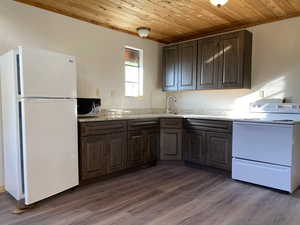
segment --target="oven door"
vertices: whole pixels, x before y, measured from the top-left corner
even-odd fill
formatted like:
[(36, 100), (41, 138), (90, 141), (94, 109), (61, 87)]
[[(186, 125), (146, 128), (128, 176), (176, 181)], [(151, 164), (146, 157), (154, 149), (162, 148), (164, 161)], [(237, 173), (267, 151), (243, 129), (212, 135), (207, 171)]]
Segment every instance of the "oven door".
[(233, 157), (236, 158), (268, 163), (287, 166), (292, 166), (293, 133), (293, 125), (278, 124), (264, 123), (234, 122), (233, 127)]

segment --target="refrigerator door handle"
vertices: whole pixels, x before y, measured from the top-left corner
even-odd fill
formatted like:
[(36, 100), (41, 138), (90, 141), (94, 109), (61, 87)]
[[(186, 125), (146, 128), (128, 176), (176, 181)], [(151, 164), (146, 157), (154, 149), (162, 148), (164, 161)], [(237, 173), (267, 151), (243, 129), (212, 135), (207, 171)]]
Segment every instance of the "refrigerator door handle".
[(21, 74), (20, 67), (20, 55), (18, 54), (16, 54), (16, 61), (17, 77), (17, 86), (18, 94), (21, 95), (21, 76), (20, 72)]

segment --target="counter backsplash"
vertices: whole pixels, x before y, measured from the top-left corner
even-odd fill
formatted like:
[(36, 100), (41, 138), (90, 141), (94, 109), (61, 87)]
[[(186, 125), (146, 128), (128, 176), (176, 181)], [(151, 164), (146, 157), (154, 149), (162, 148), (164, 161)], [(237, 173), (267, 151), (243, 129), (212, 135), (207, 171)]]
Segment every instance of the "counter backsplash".
[(150, 114), (160, 114), (165, 113), (165, 109), (157, 108), (152, 108), (154, 109), (148, 108), (146, 109), (102, 109), (100, 115), (98, 116), (110, 116), (133, 115)]

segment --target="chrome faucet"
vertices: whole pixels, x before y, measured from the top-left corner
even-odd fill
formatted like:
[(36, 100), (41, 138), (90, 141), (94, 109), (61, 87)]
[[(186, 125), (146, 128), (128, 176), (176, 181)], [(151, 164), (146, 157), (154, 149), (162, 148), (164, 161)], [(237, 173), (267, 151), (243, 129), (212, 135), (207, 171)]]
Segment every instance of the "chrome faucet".
[[(175, 104), (177, 100), (175, 96), (168, 96), (167, 98), (166, 109), (166, 113), (169, 114), (176, 114), (175, 105)], [(169, 104), (172, 102), (174, 104)], [(172, 106), (174, 107), (171, 107)]]

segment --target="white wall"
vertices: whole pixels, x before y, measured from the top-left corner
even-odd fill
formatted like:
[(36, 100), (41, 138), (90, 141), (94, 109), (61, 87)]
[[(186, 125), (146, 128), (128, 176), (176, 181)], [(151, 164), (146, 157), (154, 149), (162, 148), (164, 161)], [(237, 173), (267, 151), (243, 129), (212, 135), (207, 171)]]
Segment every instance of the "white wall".
[[(157, 42), (141, 39), (137, 37), (97, 26), (57, 14), (19, 3), (9, 0), (0, 0), (0, 55), (5, 52), (19, 45), (30, 47), (44, 48), (76, 56), (78, 64), (78, 95), (81, 97), (93, 97), (97, 96), (97, 89), (99, 89), (99, 94), (103, 101), (103, 108), (164, 108), (165, 94), (161, 91), (160, 66), (161, 51), (160, 46)], [(128, 98), (124, 97), (124, 72), (123, 49), (126, 45), (142, 49), (144, 50), (144, 97), (140, 98)], [(3, 183), (2, 151), (0, 151), (0, 187)]]
[(178, 97), (178, 110), (189, 111), (195, 111), (203, 109), (207, 110), (214, 109), (228, 110), (246, 108), (250, 102), (260, 99), (259, 94), (259, 90), (265, 91), (265, 97), (279, 98), (286, 97), (290, 101), (300, 103), (300, 28), (300, 17), (294, 18), (273, 23), (256, 26), (248, 29), (253, 33), (254, 41), (253, 39), (252, 90), (229, 90), (207, 91), (196, 91), (176, 93), (169, 93)]
[[(160, 80), (159, 76), (160, 62), (160, 45), (156, 42), (139, 38), (135, 36), (104, 28), (37, 8), (19, 3), (9, 0), (1, 0), (0, 5), (0, 54), (1, 54), (19, 45), (49, 49), (77, 56), (78, 66), (78, 95), (82, 97), (95, 97), (98, 88), (102, 99), (104, 108), (142, 108), (163, 107), (165, 103), (161, 100), (164, 95), (160, 90)], [(144, 51), (144, 92), (145, 94), (143, 98), (128, 98), (124, 97), (124, 73), (123, 48), (127, 45), (145, 50)]]

